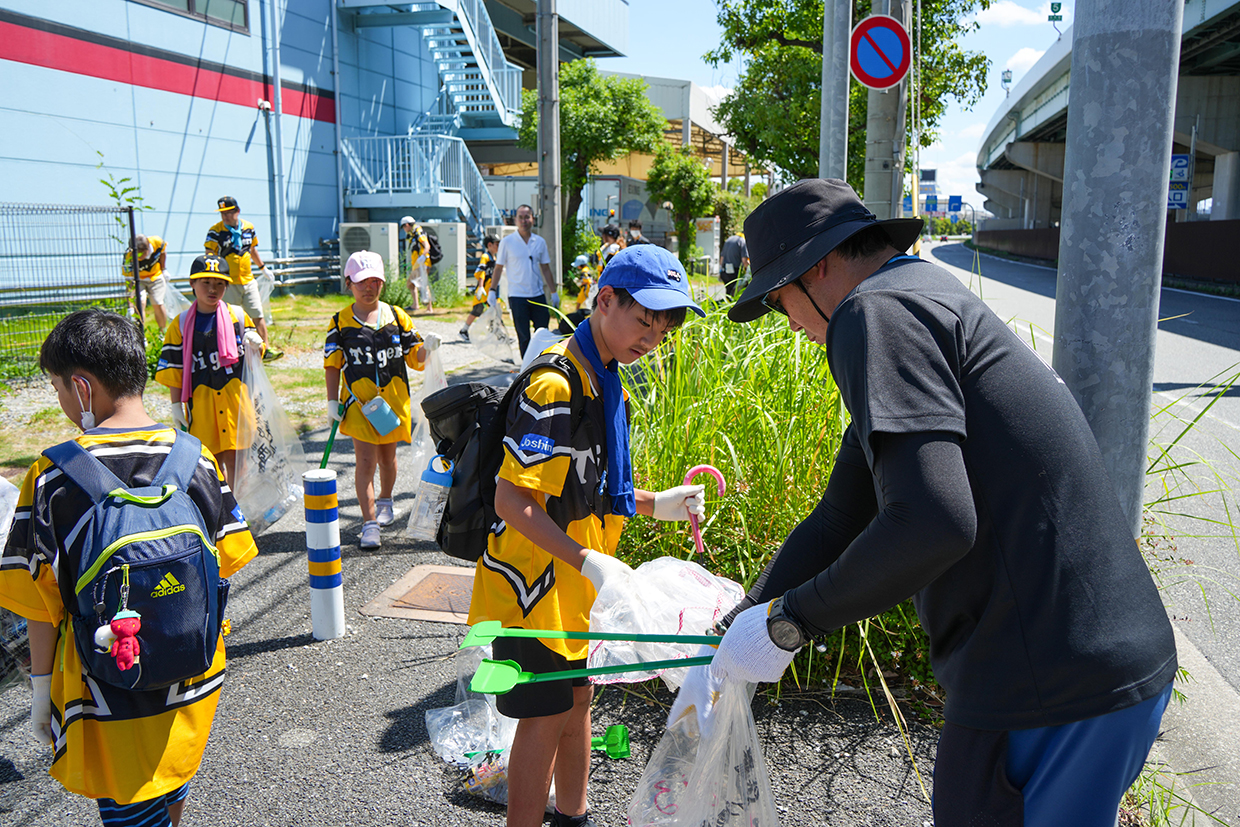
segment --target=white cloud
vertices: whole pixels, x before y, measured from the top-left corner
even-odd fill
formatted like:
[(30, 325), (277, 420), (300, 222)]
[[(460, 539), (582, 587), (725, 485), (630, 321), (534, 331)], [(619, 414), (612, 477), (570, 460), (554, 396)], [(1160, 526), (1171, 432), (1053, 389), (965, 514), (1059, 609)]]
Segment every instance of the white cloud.
[(978, 122), (967, 126), (957, 132), (957, 137), (962, 140), (975, 140), (980, 139), (985, 131), (985, 123)]
[(1005, 64), (1005, 68), (1011, 69), (1017, 75), (1022, 74), (1027, 71), (1045, 54), (1045, 50), (1037, 50), (1031, 47), (1021, 47)]
[(939, 143), (922, 152), (922, 167), (926, 169), (937, 168), (937, 184), (939, 189), (941, 209), (945, 209), (947, 197), (953, 195), (961, 195), (963, 200), (980, 209), (982, 199), (974, 187), (979, 180), (976, 168), (976, 150), (960, 141), (953, 139), (949, 144)]
[(1004, 27), (1042, 24), (1047, 22), (1046, 16), (1049, 12), (1049, 5), (1046, 6), (1047, 11), (1029, 9), (1019, 5), (1011, 0), (1000, 0), (977, 14), (976, 19), (984, 25), (994, 25)]

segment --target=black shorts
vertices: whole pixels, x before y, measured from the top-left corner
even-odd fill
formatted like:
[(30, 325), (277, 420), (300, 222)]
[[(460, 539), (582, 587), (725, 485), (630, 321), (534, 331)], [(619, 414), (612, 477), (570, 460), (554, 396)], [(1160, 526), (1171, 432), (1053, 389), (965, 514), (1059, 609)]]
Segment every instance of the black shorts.
[(469, 316), (480, 317), (487, 307), (488, 306), (486, 302), (480, 302), (474, 304), (471, 308)]
[[(583, 677), (555, 681), (517, 684), (511, 691), (496, 696), (496, 705), (499, 712), (507, 717), (518, 719), (557, 715), (569, 711), (573, 705), (573, 687), (589, 685), (588, 678)], [(586, 659), (569, 660), (549, 649), (539, 639), (499, 637), (492, 644), (493, 660), (512, 660), (518, 663), (523, 671), (543, 673), (586, 667)]]

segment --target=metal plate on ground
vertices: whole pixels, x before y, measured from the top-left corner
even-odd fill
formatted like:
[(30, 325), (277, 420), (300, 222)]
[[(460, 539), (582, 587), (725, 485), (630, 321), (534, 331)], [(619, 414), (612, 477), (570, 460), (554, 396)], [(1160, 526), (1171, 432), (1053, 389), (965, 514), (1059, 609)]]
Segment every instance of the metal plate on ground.
[(360, 610), (363, 615), (466, 624), (472, 592), (474, 569), (465, 567), (433, 565), (416, 566)]

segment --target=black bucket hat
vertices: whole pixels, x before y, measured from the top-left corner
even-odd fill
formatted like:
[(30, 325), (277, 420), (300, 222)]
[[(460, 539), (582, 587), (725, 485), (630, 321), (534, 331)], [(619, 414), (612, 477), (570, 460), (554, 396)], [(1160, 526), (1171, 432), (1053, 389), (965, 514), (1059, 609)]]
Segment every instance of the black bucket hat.
[(753, 278), (727, 316), (734, 322), (750, 322), (769, 312), (761, 301), (767, 294), (797, 279), (845, 240), (865, 228), (876, 225), (883, 228), (894, 246), (903, 253), (915, 242), (923, 227), (922, 218), (906, 218), (877, 221), (848, 184), (839, 179), (805, 179), (765, 200), (745, 219), (744, 226)]

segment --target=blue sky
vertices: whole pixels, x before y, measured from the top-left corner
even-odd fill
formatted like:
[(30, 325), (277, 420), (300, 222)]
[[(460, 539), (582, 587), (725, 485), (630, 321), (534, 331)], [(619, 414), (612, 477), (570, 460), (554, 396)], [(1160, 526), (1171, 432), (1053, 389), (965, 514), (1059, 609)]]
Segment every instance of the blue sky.
[[(922, 153), (922, 167), (939, 169), (940, 191), (945, 195), (963, 195), (965, 200), (980, 208), (983, 199), (976, 191), (975, 157), (985, 127), (1005, 96), (999, 78), (1004, 68), (1012, 69), (1014, 86), (1057, 37), (1055, 29), (1047, 20), (1050, 3), (1043, 0), (997, 0), (977, 18), (981, 28), (962, 39), (962, 48), (984, 52), (992, 62), (987, 94), (968, 112), (953, 100), (940, 126), (940, 142)], [(712, 67), (700, 57), (718, 44), (720, 34), (713, 0), (629, 0), (630, 11), (628, 56), (598, 61), (602, 69), (692, 80), (700, 86), (732, 88), (740, 71), (737, 63)], [(1063, 2), (1061, 30), (1072, 23), (1072, 1)]]

